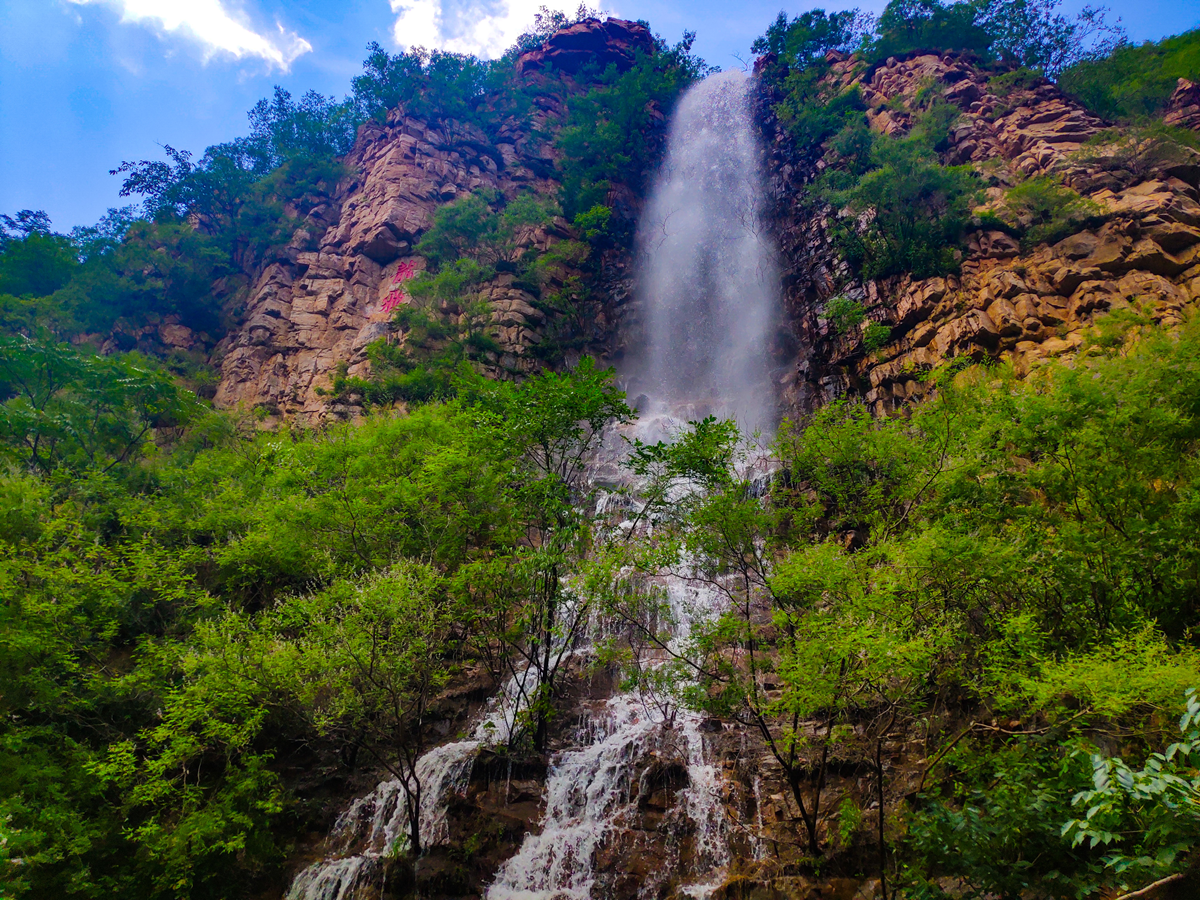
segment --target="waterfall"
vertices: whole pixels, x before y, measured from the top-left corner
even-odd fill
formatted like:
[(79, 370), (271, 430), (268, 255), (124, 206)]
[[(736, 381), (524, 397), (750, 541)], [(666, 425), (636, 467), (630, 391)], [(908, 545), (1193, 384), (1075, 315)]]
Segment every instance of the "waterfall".
[[(336, 821), (327, 840), (327, 857), (310, 865), (295, 878), (287, 894), (288, 900), (358, 900), (360, 890), (377, 882), (382, 876), (381, 860), (408, 844), (408, 826), (403, 787), (398, 778), (381, 781), (371, 793), (355, 799)], [(448, 805), (452, 796), (466, 792), (476, 757), (482, 748), (507, 742), (535, 677), (528, 668), (515, 674), (492, 699), (474, 729), (471, 738), (440, 745), (421, 756), (416, 765), (416, 776), (422, 787), (419, 815), (419, 826), (422, 843), (428, 848), (449, 841)]]
[[(778, 309), (779, 277), (773, 247), (763, 228), (761, 158), (750, 109), (751, 80), (740, 72), (712, 75), (686, 92), (672, 120), (666, 161), (639, 227), (639, 306), (644, 313), (645, 336), (624, 373), (642, 415), (632, 427), (642, 440), (671, 439), (687, 422), (710, 414), (736, 418), (743, 429), (771, 431), (777, 419), (770, 346)], [(674, 796), (671, 820), (689, 843), (686, 860), (676, 846), (674, 863), (654, 875), (695, 899), (710, 896), (730, 863), (723, 778), (706, 745), (702, 717), (633, 691), (583, 705), (574, 738), (551, 758), (540, 825), (496, 873), (485, 900), (589, 900), (602, 894), (601, 853), (635, 823), (650, 764), (670, 757), (685, 773)], [(353, 802), (338, 820), (326, 844), (328, 856), (302, 872), (291, 885), (288, 900), (357, 900), (374, 894), (384, 873), (383, 858), (404, 843), (405, 817), (402, 787), (393, 779)], [(419, 822), (424, 845), (431, 848), (450, 840), (447, 809), (453, 795), (465, 793), (480, 748), (507, 741), (528, 691), (528, 671), (515, 675), (481, 715), (470, 739), (445, 744), (424, 755), (416, 766), (423, 788)], [(694, 626), (720, 613), (721, 595), (713, 586), (675, 575), (656, 579), (666, 593), (675, 628), (673, 641), (685, 641)], [(624, 451), (606, 446), (589, 469), (596, 483), (623, 481), (618, 468)], [(601, 496), (597, 517), (619, 510), (614, 494)], [(560, 654), (587, 653), (587, 649), (563, 647)], [(632, 519), (616, 528), (633, 529)]]
[(764, 227), (762, 157), (750, 106), (753, 79), (737, 71), (711, 75), (685, 93), (672, 120), (666, 161), (640, 223), (638, 236), (639, 272), (637, 295), (645, 333), (625, 372), (631, 396), (638, 396), (643, 415), (670, 415), (689, 421), (709, 414), (736, 419), (744, 430), (771, 430), (776, 420), (775, 393), (771, 377), (771, 336), (777, 322), (780, 280), (774, 247)]

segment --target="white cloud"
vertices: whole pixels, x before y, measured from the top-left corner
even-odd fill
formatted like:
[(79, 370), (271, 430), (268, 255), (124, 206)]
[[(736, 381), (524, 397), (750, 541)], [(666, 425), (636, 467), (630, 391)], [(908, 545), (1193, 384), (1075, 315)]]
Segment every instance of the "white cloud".
[(393, 30), (395, 42), (404, 49), (420, 46), (490, 58), (501, 56), (533, 22), (535, 15), (542, 6), (572, 14), (578, 9), (579, 0), (390, 0), (392, 11), (398, 15)]
[(68, 0), (79, 5), (102, 3), (118, 8), (122, 14), (121, 22), (144, 24), (172, 33), (181, 33), (204, 46), (206, 60), (219, 53), (227, 53), (239, 59), (250, 57), (264, 60), (270, 66), (287, 70), (294, 59), (312, 50), (311, 44), (300, 36), (277, 24), (277, 34), (257, 32), (226, 9), (222, 0)]

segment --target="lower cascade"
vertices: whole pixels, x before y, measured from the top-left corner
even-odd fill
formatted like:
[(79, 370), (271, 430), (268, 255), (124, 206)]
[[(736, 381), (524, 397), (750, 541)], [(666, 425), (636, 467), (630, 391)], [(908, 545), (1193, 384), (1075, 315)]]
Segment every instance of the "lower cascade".
[[(538, 832), (528, 834), (515, 855), (502, 865), (486, 893), (487, 900), (587, 900), (595, 895), (597, 854), (629, 825), (653, 772), (646, 762), (660, 757), (684, 760), (686, 786), (679, 790), (662, 824), (674, 868), (657, 875), (679, 879), (688, 895), (703, 899), (716, 886), (729, 861), (720, 776), (706, 748), (702, 717), (689, 711), (674, 709), (636, 691), (618, 693), (582, 711), (571, 746), (554, 755), (544, 789), (544, 810)], [(406, 817), (401, 782), (394, 779), (381, 782), (371, 793), (353, 801), (337, 820), (326, 842), (327, 857), (299, 873), (286, 896), (291, 900), (356, 900), (376, 895), (383, 885), (386, 857), (405, 842)], [(446, 743), (427, 752), (416, 765), (421, 784), (420, 829), (425, 848), (446, 844), (450, 839), (446, 805), (456, 795), (464, 795), (481, 748), (508, 739), (521, 679), (519, 674), (494, 700), (469, 739)], [(715, 614), (719, 596), (710, 588), (672, 575), (663, 579), (674, 620), (681, 623), (679, 639), (686, 638), (687, 623)], [(679, 844), (689, 842), (688, 862), (680, 861)], [(582, 657), (586, 652), (562, 650), (561, 654)]]

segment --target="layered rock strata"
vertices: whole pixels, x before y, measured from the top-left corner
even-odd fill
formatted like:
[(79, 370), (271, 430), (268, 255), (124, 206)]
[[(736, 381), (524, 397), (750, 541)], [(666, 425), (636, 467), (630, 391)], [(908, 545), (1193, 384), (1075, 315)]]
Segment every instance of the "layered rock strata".
[[(945, 277), (858, 282), (840, 265), (827, 237), (835, 211), (812, 203), (809, 185), (826, 161), (800, 158), (779, 126), (767, 118), (776, 169), (773, 187), (786, 267), (785, 295), (801, 348), (795, 372), (784, 384), (791, 407), (801, 413), (846, 392), (862, 396), (881, 415), (926, 392), (923, 374), (954, 357), (1009, 359), (1020, 373), (1048, 358), (1072, 353), (1084, 343), (1087, 330), (1102, 314), (1132, 306), (1156, 323), (1178, 323), (1186, 307), (1200, 299), (1200, 155), (1180, 144), (1165, 151), (1148, 140), (1105, 132), (1105, 125), (1044, 80), (997, 95), (987, 72), (952, 56), (918, 54), (869, 69), (857, 61), (834, 55), (831, 78), (844, 89), (857, 85), (867, 106), (867, 118), (875, 131), (902, 136), (912, 124), (917, 95), (934, 89), (961, 110), (942, 158), (948, 164), (975, 164), (990, 179), (989, 207), (1001, 203), (1006, 188), (1032, 177), (1048, 177), (1080, 193), (1089, 211), (1073, 233), (1044, 246), (1024, 246), (1008, 232), (982, 229), (970, 234), (960, 272)], [(839, 336), (822, 315), (826, 301), (840, 294), (860, 302), (868, 316), (859, 329)], [(862, 331), (873, 322), (891, 327), (891, 340), (874, 353), (863, 350)], [(1189, 87), (1181, 83), (1173, 104), (1178, 124), (1188, 124)]]

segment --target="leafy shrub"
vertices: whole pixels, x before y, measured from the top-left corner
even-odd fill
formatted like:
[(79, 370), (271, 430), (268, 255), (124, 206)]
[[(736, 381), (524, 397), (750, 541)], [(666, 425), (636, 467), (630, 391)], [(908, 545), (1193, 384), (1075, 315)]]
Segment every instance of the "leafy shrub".
[[(562, 186), (560, 198), (568, 218), (609, 203), (610, 186), (623, 183), (636, 192), (644, 189), (665, 145), (665, 123), (681, 93), (710, 70), (704, 62), (690, 52), (695, 35), (689, 32), (672, 48), (658, 38), (653, 53), (639, 52), (631, 69), (621, 74), (613, 64), (600, 73), (582, 73), (581, 77), (592, 85), (586, 93), (568, 99), (566, 120), (555, 141), (561, 154), (558, 166)], [(630, 219), (633, 211), (622, 211), (617, 214)], [(632, 237), (632, 228), (623, 230)]]
[(915, 50), (966, 51), (987, 60), (1001, 60), (1042, 71), (1052, 77), (1078, 61), (1103, 57), (1124, 37), (1120, 27), (1106, 24), (1103, 10), (1085, 6), (1073, 20), (1058, 12), (1062, 0), (960, 0), (951, 3), (940, 0), (891, 0), (880, 15), (873, 37), (864, 44), (869, 60), (879, 61)]
[(52, 233), (49, 217), (42, 211), (22, 210), (14, 217), (0, 214), (0, 294), (8, 294), (20, 297), (39, 297), (49, 295), (69, 281), (79, 261), (75, 246), (67, 236)]
[(892, 330), (889, 326), (873, 322), (864, 330), (862, 341), (864, 350), (869, 353), (878, 350), (887, 344), (891, 337)]
[(875, 134), (868, 156), (869, 169), (859, 177), (835, 172), (823, 177), (821, 192), (834, 206), (849, 211), (836, 225), (835, 240), (850, 265), (867, 279), (907, 273), (920, 278), (953, 271), (958, 265), (953, 249), (961, 242), (976, 189), (975, 175), (969, 166), (943, 167), (937, 157), (920, 136), (899, 139)]
[(1037, 71), (1023, 66), (988, 79), (988, 90), (999, 97), (1004, 98), (1017, 91), (1027, 90), (1037, 86), (1043, 80), (1043, 76)]
[(865, 106), (858, 86), (839, 91), (822, 80), (823, 73), (817, 68), (806, 68), (790, 72), (784, 82), (786, 97), (773, 107), (781, 122), (788, 130), (801, 148), (815, 150), (831, 135), (851, 131), (861, 123), (858, 132), (865, 130), (864, 112)]
[(858, 326), (865, 319), (865, 312), (859, 303), (843, 295), (839, 295), (831, 299), (825, 304), (824, 317), (829, 323), (835, 334), (840, 336), (845, 335)]
[(751, 51), (757, 55), (774, 54), (781, 64), (803, 68), (823, 61), (829, 50), (850, 51), (861, 41), (867, 22), (860, 11), (852, 10), (829, 13), (822, 9), (814, 9), (789, 20), (785, 12), (780, 12), (777, 18), (768, 28), (766, 33), (752, 42)]
[(1091, 754), (1093, 789), (1078, 792), (1071, 804), (1084, 814), (1063, 824), (1062, 833), (1076, 847), (1086, 842), (1094, 849), (1102, 847), (1110, 851), (1103, 863), (1119, 877), (1122, 889), (1131, 890), (1171, 874), (1200, 841), (1200, 704), (1194, 686), (1186, 692), (1186, 709), (1179, 722), (1182, 740), (1169, 745), (1162, 753), (1151, 753), (1142, 769), (1136, 771), (1121, 759)]
[(0, 338), (0, 453), (22, 466), (48, 475), (58, 469), (106, 471), (139, 456), (156, 434), (164, 438), (172, 429), (182, 429), (198, 417), (202, 409), (192, 394), (177, 387), (170, 377), (135, 357), (99, 357), (53, 341), (36, 341), (20, 335)]
[(1015, 219), (1015, 224), (1023, 230), (1023, 242), (1028, 246), (1056, 240), (1075, 230), (1090, 217), (1100, 214), (1100, 208), (1096, 203), (1083, 197), (1051, 176), (1040, 176), (1027, 179), (1005, 193), (1004, 203)]

